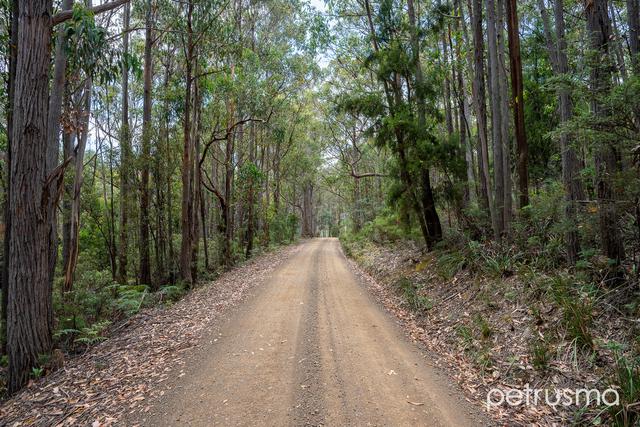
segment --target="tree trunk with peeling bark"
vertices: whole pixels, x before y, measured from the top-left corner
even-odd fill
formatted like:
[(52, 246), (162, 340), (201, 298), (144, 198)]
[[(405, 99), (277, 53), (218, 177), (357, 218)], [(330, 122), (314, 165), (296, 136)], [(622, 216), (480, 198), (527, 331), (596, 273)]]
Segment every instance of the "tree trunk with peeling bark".
[[(60, 124), (63, 100), (65, 92), (66, 58), (65, 34), (64, 27), (60, 26), (56, 32), (53, 78), (49, 100), (48, 123), (48, 130), (47, 174), (52, 174), (58, 165), (60, 142)], [(58, 256), (58, 223), (57, 202), (59, 186), (63, 184), (62, 179), (57, 179), (51, 183), (48, 197), (49, 203), (47, 208), (49, 217), (49, 275), (50, 287), (53, 288), (53, 282)], [(63, 0), (61, 6), (62, 10), (70, 10), (73, 4), (72, 0)]]
[(519, 25), (516, 0), (506, 0), (507, 11), (508, 40), (510, 64), (514, 127), (517, 144), (517, 167), (518, 179), (519, 207), (522, 208), (529, 204), (528, 174), (528, 148), (525, 125), (524, 104), (524, 87), (520, 46)]
[(83, 119), (77, 132), (78, 145), (74, 150), (74, 163), (75, 167), (73, 184), (71, 190), (71, 205), (69, 235), (69, 253), (64, 266), (64, 274), (63, 291), (68, 293), (72, 289), (79, 252), (80, 205), (81, 200), (80, 195), (84, 178), (84, 155), (88, 139), (91, 108), (92, 84), (92, 79), (88, 76), (84, 86), (83, 110), (82, 111)]
[(7, 350), (9, 358), (9, 364), (7, 388), (9, 393), (14, 393), (28, 381), (32, 367), (37, 366), (39, 355), (51, 351), (53, 319), (51, 289), (49, 285), (49, 221), (47, 209), (48, 188), (47, 183), (47, 156), (48, 136), (47, 129), (52, 22), (52, 0), (32, 0), (20, 2), (17, 35), (18, 50), (16, 60), (13, 102), (11, 158), (10, 171), (11, 175), (9, 213), (11, 219), (9, 233), (22, 238), (10, 238), (8, 263)]
[(7, 345), (8, 339), (7, 334), (8, 324), (7, 320), (8, 310), (9, 287), (8, 283), (9, 277), (9, 270), (11, 218), (11, 212), (10, 208), (11, 198), (11, 175), (10, 171), (13, 133), (13, 114), (16, 67), (17, 63), (18, 31), (18, 22), (19, 0), (11, 0), (9, 51), (9, 66), (7, 84), (8, 103), (7, 108), (7, 140), (6, 163), (8, 173), (6, 175), (6, 190), (3, 208), (4, 222), (5, 232), (3, 245), (2, 286), (2, 347), (3, 353), (7, 353)]
[(183, 143), (182, 166), (181, 174), (182, 178), (181, 230), (180, 271), (182, 280), (191, 285), (193, 281), (191, 270), (192, 244), (192, 232), (191, 227), (193, 204), (192, 178), (193, 160), (193, 153), (191, 137), (192, 78), (194, 49), (192, 21), (194, 6), (191, 0), (187, 4), (187, 31), (185, 67), (185, 79), (186, 83), (185, 90), (183, 128)]
[(629, 51), (630, 51), (633, 73), (637, 75), (640, 74), (640, 4), (638, 0), (626, 0), (627, 8), (627, 12), (629, 32)]
[[(131, 177), (132, 158), (131, 137), (129, 118), (129, 93), (128, 89), (129, 79), (129, 74), (127, 64), (122, 64), (122, 90), (121, 94), (122, 102), (121, 126), (120, 135), (121, 156), (120, 179), (120, 226), (119, 249), (119, 260), (118, 281), (122, 284), (126, 284), (127, 280), (128, 256), (128, 245), (129, 213), (132, 208), (131, 195), (132, 186)], [(123, 52), (128, 55), (129, 47), (129, 34), (130, 8), (128, 3), (123, 10)]]
[(485, 80), (484, 39), (482, 23), (483, 14), (482, 5), (482, 0), (468, 0), (468, 9), (470, 10), (473, 35), (473, 51), (474, 77), (472, 86), (473, 98), (473, 103), (476, 114), (478, 138), (479, 144), (478, 166), (480, 181), (480, 204), (488, 214), (492, 224), (495, 224), (495, 211), (493, 203), (491, 179), (489, 165), (489, 158)]
[(146, 5), (146, 20), (144, 53), (143, 124), (141, 163), (140, 215), (140, 241), (139, 245), (140, 257), (140, 282), (143, 284), (152, 284), (151, 275), (149, 229), (149, 209), (150, 201), (149, 178), (150, 174), (152, 123), (151, 124), (153, 66), (152, 48), (153, 40), (152, 26), (153, 22), (152, 5), (151, 0), (147, 0)]
[(494, 0), (486, 0), (487, 10), (487, 28), (490, 83), (492, 128), (494, 176), (495, 188), (494, 208), (495, 214), (493, 220), (494, 236), (496, 240), (500, 240), (504, 231), (504, 213), (505, 205), (504, 194), (505, 190), (504, 183), (504, 169), (501, 114), (501, 96), (499, 63), (498, 48), (498, 39), (496, 25), (496, 8)]

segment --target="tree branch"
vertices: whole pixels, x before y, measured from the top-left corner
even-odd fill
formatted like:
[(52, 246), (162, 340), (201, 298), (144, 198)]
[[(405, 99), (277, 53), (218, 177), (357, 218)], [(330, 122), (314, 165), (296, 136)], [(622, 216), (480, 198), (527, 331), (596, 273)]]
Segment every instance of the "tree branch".
[[(116, 8), (129, 2), (131, 0), (113, 0), (113, 1), (90, 8), (89, 10), (96, 15)], [(58, 24), (62, 23), (70, 19), (73, 15), (73, 10), (66, 10), (60, 12), (53, 16), (52, 20), (54, 26)]]

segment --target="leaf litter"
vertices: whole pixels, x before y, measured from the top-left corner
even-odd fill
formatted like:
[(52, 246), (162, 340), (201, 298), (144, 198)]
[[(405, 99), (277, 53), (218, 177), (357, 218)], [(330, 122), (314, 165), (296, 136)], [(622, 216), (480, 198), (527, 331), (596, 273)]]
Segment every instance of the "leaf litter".
[(0, 426), (56, 426), (89, 425), (99, 427), (115, 425), (124, 417), (139, 412), (147, 412), (150, 408), (149, 401), (163, 395), (168, 387), (164, 384), (169, 378), (183, 375), (187, 352), (206, 343), (201, 339), (224, 315), (250, 295), (252, 290), (265, 283), (277, 267), (299, 250), (300, 245), (293, 245), (263, 254), (223, 274), (213, 282), (197, 287), (176, 304), (167, 307), (159, 306), (143, 310), (114, 328), (114, 334), (81, 355), (66, 360), (63, 368), (31, 384), (16, 395), (0, 403)]
[[(499, 283), (484, 277), (474, 277), (464, 270), (447, 281), (427, 266), (434, 262), (413, 243), (386, 247), (370, 244), (354, 252), (348, 260), (353, 272), (388, 312), (397, 318), (400, 325), (412, 341), (425, 347), (433, 358), (432, 363), (442, 369), (458, 384), (466, 399), (487, 413), (498, 425), (521, 426), (552, 426), (569, 424), (577, 408), (538, 406), (496, 406), (487, 411), (486, 400), (487, 392), (493, 388), (522, 390), (529, 383), (531, 388), (552, 389), (597, 388), (605, 374), (594, 372), (593, 367), (583, 366), (575, 359), (570, 341), (557, 343), (556, 351), (559, 356), (549, 362), (549, 368), (542, 373), (532, 366), (529, 344), (532, 335), (560, 328), (559, 312), (550, 309), (545, 311), (546, 319), (544, 325), (532, 327), (533, 317), (523, 301), (506, 299), (503, 294), (504, 289), (518, 289), (524, 286), (515, 274)], [(479, 367), (460, 336), (460, 327), (473, 327), (478, 315), (486, 316), (493, 330), (483, 343), (491, 361), (486, 368)], [(414, 311), (396, 286), (400, 277), (418, 285), (422, 294), (434, 302), (428, 310)], [(598, 323), (598, 334), (602, 336), (621, 335), (628, 326), (613, 316)], [(474, 345), (478, 345), (478, 338), (472, 337)], [(514, 333), (514, 328), (524, 332)], [(481, 291), (490, 294), (480, 296)], [(609, 355), (599, 354), (603, 359)]]

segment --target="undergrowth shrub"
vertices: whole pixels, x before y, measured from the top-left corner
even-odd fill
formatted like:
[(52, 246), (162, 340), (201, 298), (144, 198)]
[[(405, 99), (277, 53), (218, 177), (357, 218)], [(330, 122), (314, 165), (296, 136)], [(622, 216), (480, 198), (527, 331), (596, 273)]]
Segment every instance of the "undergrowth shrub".
[(513, 223), (513, 244), (526, 258), (528, 263), (535, 265), (539, 268), (546, 269), (556, 268), (562, 264), (564, 259), (564, 235), (568, 229), (575, 226), (564, 221), (564, 191), (560, 182), (553, 181), (546, 184), (541, 191), (532, 194), (530, 204), (522, 208), (518, 216)]
[(112, 321), (118, 320), (135, 314), (147, 303), (151, 303), (147, 286), (131, 284), (122, 285), (114, 281), (109, 271), (85, 271), (79, 275), (70, 291), (63, 293), (59, 291), (54, 293), (54, 305), (57, 316), (56, 330), (54, 336), (60, 346), (72, 350), (79, 344), (91, 344), (102, 340), (102, 333)]
[(529, 346), (529, 352), (531, 356), (532, 364), (534, 368), (540, 371), (545, 371), (551, 358), (550, 347), (548, 343), (544, 339), (539, 337), (535, 337), (530, 341)]
[(70, 328), (57, 330), (54, 335), (54, 339), (61, 342), (66, 342), (68, 347), (72, 347), (79, 344), (83, 344), (87, 346), (93, 345), (106, 339), (103, 333), (111, 323), (109, 320), (102, 320), (87, 327), (83, 327), (79, 329)]
[[(297, 215), (290, 213), (277, 213), (270, 211), (270, 221), (269, 226), (270, 232), (269, 234), (272, 241), (278, 245), (294, 241), (297, 233), (299, 222)], [(275, 208), (271, 207), (269, 208), (272, 210)]]
[(461, 339), (464, 350), (470, 350), (473, 346), (473, 335), (470, 328), (463, 324), (459, 324), (456, 328), (456, 332), (459, 338)]
[(183, 286), (173, 285), (165, 285), (159, 290), (159, 294), (162, 301), (174, 302), (179, 300), (185, 294), (186, 290)]
[(467, 257), (466, 253), (460, 250), (449, 250), (451, 251), (444, 250), (437, 255), (436, 260), (437, 271), (440, 276), (446, 280), (453, 278), (456, 274), (463, 270), (467, 265)]
[(606, 408), (611, 418), (611, 424), (615, 426), (624, 427), (630, 427), (640, 425), (640, 357), (631, 358), (623, 353), (624, 346), (616, 342), (612, 342), (607, 345), (613, 351), (614, 361), (614, 370), (610, 380), (618, 392), (619, 400), (619, 405)]
[(593, 301), (592, 297), (584, 292), (581, 292), (578, 286), (565, 276), (560, 275), (552, 279), (549, 291), (552, 298), (562, 310), (563, 316), (563, 321), (567, 330), (568, 338), (574, 342), (579, 348), (594, 349), (594, 339), (591, 330), (593, 319)]
[(405, 230), (396, 214), (388, 214), (379, 216), (364, 225), (360, 233), (361, 235), (366, 236), (375, 243), (381, 244), (397, 242), (406, 236)]
[(396, 283), (396, 285), (412, 310), (419, 311), (431, 309), (433, 305), (432, 301), (426, 296), (421, 293), (421, 287), (405, 277), (401, 277)]
[(456, 332), (461, 342), (462, 347), (483, 373), (491, 368), (495, 362), (491, 354), (491, 343), (489, 339), (493, 334), (493, 330), (486, 319), (479, 314), (473, 318), (471, 326), (461, 323), (457, 325)]
[(346, 251), (352, 249), (356, 246), (361, 246), (366, 242), (370, 242), (381, 245), (397, 243), (403, 240), (423, 241), (419, 230), (415, 227), (408, 227), (401, 219), (399, 214), (389, 209), (385, 209), (381, 214), (377, 216), (372, 220), (365, 223), (359, 231), (354, 231), (352, 227), (348, 227), (340, 233), (339, 237)]
[(113, 305), (114, 310), (126, 317), (130, 316), (138, 312), (143, 305), (148, 294), (148, 287), (145, 285), (119, 285), (117, 288), (117, 293), (118, 297), (114, 300)]
[(493, 330), (491, 326), (487, 320), (479, 313), (474, 317), (474, 322), (478, 331), (478, 333), (481, 339), (486, 340), (490, 338), (493, 334)]

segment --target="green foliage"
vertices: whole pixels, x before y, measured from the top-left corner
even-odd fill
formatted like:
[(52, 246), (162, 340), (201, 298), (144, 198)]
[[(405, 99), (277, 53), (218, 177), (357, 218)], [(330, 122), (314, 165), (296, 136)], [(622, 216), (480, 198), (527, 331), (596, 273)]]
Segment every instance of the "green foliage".
[(567, 330), (568, 338), (574, 342), (578, 347), (586, 349), (594, 349), (594, 339), (591, 330), (593, 319), (593, 302), (590, 296), (580, 291), (573, 286), (569, 278), (562, 276), (557, 276), (551, 281), (550, 292), (552, 297), (561, 308), (563, 313), (563, 320)]
[(422, 311), (431, 309), (433, 305), (432, 301), (425, 295), (421, 291), (421, 287), (405, 277), (401, 277), (396, 283), (396, 287), (399, 289), (410, 308), (416, 311)]
[(466, 254), (458, 250), (444, 250), (438, 253), (436, 260), (437, 264), (437, 270), (440, 276), (445, 279), (448, 280), (454, 277), (459, 272), (463, 270), (467, 264)]
[(244, 201), (247, 198), (249, 191), (255, 191), (259, 188), (258, 186), (263, 182), (265, 175), (255, 163), (251, 162), (245, 162), (240, 168), (238, 174), (238, 186)]
[(289, 243), (294, 241), (298, 232), (299, 219), (298, 216), (292, 213), (273, 213), (271, 218), (269, 227), (273, 242), (279, 245), (285, 243)]
[(135, 70), (140, 70), (139, 62), (135, 57), (128, 55), (122, 56), (120, 50), (114, 48), (109, 42), (109, 35), (106, 29), (96, 26), (94, 14), (79, 3), (74, 3), (72, 18), (65, 23), (65, 46), (70, 70), (82, 70), (93, 78), (98, 77), (100, 83), (104, 84), (115, 81), (120, 73), (122, 64)]
[(439, 251), (435, 254), (439, 273), (444, 279), (449, 279), (459, 272), (466, 268), (475, 273), (479, 273), (496, 278), (502, 278), (512, 276), (518, 269), (522, 261), (523, 254), (513, 247), (507, 247), (484, 245), (461, 234), (448, 235), (439, 246)]
[(484, 340), (489, 339), (493, 335), (493, 331), (489, 323), (481, 314), (477, 314), (474, 320), (476, 327), (479, 332), (479, 336)]
[(628, 427), (636, 426), (640, 419), (640, 410), (637, 403), (640, 402), (640, 356), (633, 359), (628, 358), (623, 352), (623, 345), (616, 343), (609, 343), (608, 346), (613, 352), (615, 362), (613, 376), (609, 379), (618, 392), (621, 404), (605, 408), (611, 417), (611, 426)]
[(68, 342), (72, 345), (83, 344), (87, 346), (93, 345), (106, 339), (103, 333), (112, 323), (108, 320), (103, 320), (89, 326), (78, 329), (64, 329), (56, 331), (54, 335), (54, 339)]
[(519, 252), (526, 256), (527, 262), (543, 269), (550, 269), (560, 267), (565, 259), (564, 252), (564, 238), (566, 231), (575, 227), (575, 224), (569, 224), (564, 218), (564, 191), (560, 182), (550, 182), (539, 192), (531, 196), (530, 204), (522, 209), (519, 217), (513, 224), (513, 235)]
[(384, 114), (385, 108), (381, 98), (381, 94), (376, 93), (354, 94), (348, 94), (344, 93), (337, 96), (334, 101), (338, 112), (347, 112), (356, 115), (362, 115), (371, 118), (376, 118)]
[(31, 371), (31, 374), (32, 378), (37, 379), (41, 378), (44, 372), (44, 368), (38, 367), (33, 367)]
[(469, 327), (463, 324), (459, 324), (456, 328), (456, 332), (461, 339), (463, 343), (463, 347), (467, 350), (471, 349), (473, 345), (473, 336), (472, 332)]
[(117, 291), (118, 297), (115, 299), (114, 304), (115, 309), (126, 316), (131, 316), (139, 311), (148, 293), (148, 289), (146, 285), (125, 285), (123, 286), (118, 286)]
[(147, 298), (149, 289), (143, 285), (121, 285), (111, 279), (111, 273), (107, 271), (85, 271), (75, 282), (72, 290), (64, 294), (54, 293), (54, 307), (58, 317), (57, 329), (54, 334), (54, 338), (59, 341), (61, 345), (72, 348), (79, 344), (93, 344), (103, 339), (102, 334), (112, 321), (133, 315), (138, 312), (145, 302), (152, 302), (151, 298)]
[(551, 358), (550, 349), (548, 343), (543, 339), (539, 337), (535, 337), (530, 341), (529, 348), (529, 352), (532, 358), (532, 364), (534, 368), (541, 371), (545, 371)]
[(397, 215), (392, 214), (390, 215), (377, 216), (374, 220), (366, 224), (361, 231), (361, 235), (366, 236), (376, 243), (382, 244), (396, 242), (406, 235), (404, 230)]
[(163, 300), (173, 302), (178, 300), (185, 294), (185, 290), (183, 287), (175, 285), (167, 285), (160, 288), (159, 292)]
[[(465, 324), (461, 323), (456, 326), (456, 332), (462, 343), (463, 349), (467, 352), (477, 365), (483, 372), (491, 367), (494, 362), (491, 356), (489, 347), (486, 344), (478, 343), (474, 337), (474, 333), (470, 327)], [(481, 318), (477, 317), (474, 321), (476, 328), (480, 325), (480, 329), (477, 331), (482, 340), (486, 340), (486, 338), (482, 338), (482, 333), (488, 333), (487, 337), (491, 336), (490, 329), (485, 330), (478, 322), (482, 322)]]

